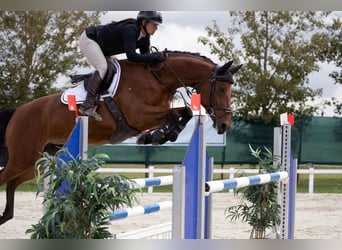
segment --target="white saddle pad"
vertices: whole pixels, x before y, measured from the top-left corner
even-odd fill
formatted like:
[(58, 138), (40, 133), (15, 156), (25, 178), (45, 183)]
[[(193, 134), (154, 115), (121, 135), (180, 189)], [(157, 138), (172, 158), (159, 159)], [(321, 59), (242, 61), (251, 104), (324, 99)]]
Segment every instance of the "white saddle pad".
[[(87, 92), (84, 87), (84, 84), (82, 80), (82, 83), (75, 87), (67, 89), (62, 93), (61, 98), (61, 102), (65, 104), (68, 104), (68, 95), (75, 95), (77, 104), (80, 104), (84, 102), (86, 98)], [(119, 82), (121, 73), (121, 69), (119, 64), (117, 60), (114, 60), (113, 65), (114, 65), (116, 69), (116, 73), (113, 78), (112, 82), (109, 88), (108, 87), (108, 92), (107, 94), (100, 97), (100, 101), (104, 101), (103, 100), (104, 97), (109, 96), (113, 97), (115, 95)]]

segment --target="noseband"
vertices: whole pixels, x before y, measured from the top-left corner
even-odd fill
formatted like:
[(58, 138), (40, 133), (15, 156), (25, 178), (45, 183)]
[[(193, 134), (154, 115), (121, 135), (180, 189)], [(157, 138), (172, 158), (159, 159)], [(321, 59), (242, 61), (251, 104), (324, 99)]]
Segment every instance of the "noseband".
[[(209, 101), (209, 105), (204, 107), (208, 115), (210, 116), (217, 121), (221, 120), (225, 116), (233, 113), (233, 110), (231, 108), (223, 107), (219, 107), (213, 106), (212, 101), (213, 103), (213, 96), (215, 92), (216, 81), (219, 80), (229, 82), (231, 85), (232, 83), (228, 80), (232, 79), (224, 75), (218, 75), (218, 71), (219, 67), (220, 66), (216, 65), (209, 75), (206, 77), (196, 85), (192, 88), (197, 89), (206, 82), (210, 79)], [(168, 62), (169, 61), (165, 61), (162, 66), (167, 66), (170, 71), (180, 84), (181, 86), (185, 88), (189, 97), (191, 97), (192, 93), (192, 92), (187, 89), (187, 87), (184, 82), (175, 71)], [(160, 77), (157, 73), (157, 71), (161, 69), (163, 67), (161, 67), (156, 70), (154, 70), (150, 68), (151, 71), (158, 80), (168, 89), (172, 92), (173, 92), (168, 83)], [(217, 110), (222, 110), (225, 112), (222, 116), (218, 117), (216, 117), (215, 111)]]

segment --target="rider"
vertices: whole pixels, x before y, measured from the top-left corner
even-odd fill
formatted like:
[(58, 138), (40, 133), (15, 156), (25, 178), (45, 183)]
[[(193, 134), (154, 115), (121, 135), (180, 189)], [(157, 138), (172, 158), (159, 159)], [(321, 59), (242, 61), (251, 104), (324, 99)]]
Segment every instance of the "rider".
[[(97, 93), (103, 80), (106, 75), (108, 67), (106, 58), (115, 55), (122, 53), (126, 53), (127, 59), (130, 61), (142, 63), (159, 63), (165, 60), (165, 55), (159, 52), (149, 53), (150, 47), (150, 36), (154, 34), (157, 29), (159, 24), (162, 24), (162, 17), (160, 12), (156, 11), (140, 11), (135, 20), (133, 18), (94, 27), (89, 27), (81, 34), (79, 41), (80, 49), (89, 62), (96, 70), (89, 80), (87, 91), (87, 96), (85, 102), (80, 106), (79, 111), (81, 114), (93, 117), (98, 121), (102, 121), (102, 117), (96, 112), (97, 106), (95, 105)], [(139, 49), (140, 53), (136, 53), (136, 49)]]

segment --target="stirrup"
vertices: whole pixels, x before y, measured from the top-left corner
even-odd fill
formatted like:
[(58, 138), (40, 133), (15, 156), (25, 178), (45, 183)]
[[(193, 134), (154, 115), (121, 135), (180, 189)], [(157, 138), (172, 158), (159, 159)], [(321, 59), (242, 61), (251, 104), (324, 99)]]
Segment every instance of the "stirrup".
[(94, 118), (97, 121), (102, 121), (102, 116), (96, 112), (96, 108), (97, 108), (96, 106), (94, 107), (85, 108), (81, 106), (79, 109), (79, 112), (83, 115), (89, 116)]

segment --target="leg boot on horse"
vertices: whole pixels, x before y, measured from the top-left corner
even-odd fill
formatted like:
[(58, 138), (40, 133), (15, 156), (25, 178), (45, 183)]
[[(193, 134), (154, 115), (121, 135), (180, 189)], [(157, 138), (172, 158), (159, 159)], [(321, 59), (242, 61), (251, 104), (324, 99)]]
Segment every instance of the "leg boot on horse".
[(175, 110), (171, 110), (168, 117), (168, 121), (160, 128), (155, 131), (151, 134), (150, 131), (144, 132), (139, 135), (137, 139), (137, 144), (150, 144), (159, 145), (163, 144), (168, 141), (175, 142), (178, 136), (192, 117), (192, 110), (188, 107), (184, 107), (186, 108), (180, 109), (177, 113)]
[(97, 106), (96, 104), (95, 106), (96, 101), (96, 97), (101, 85), (102, 81), (102, 80), (98, 71), (95, 71), (94, 73), (89, 80), (89, 82), (87, 88), (87, 96), (85, 102), (80, 106), (79, 111), (82, 115), (86, 115), (95, 118), (96, 121), (102, 121), (102, 116), (96, 112)]
[(159, 145), (163, 144), (168, 140), (166, 136), (177, 123), (178, 125), (179, 116), (178, 112), (173, 109), (172, 108), (167, 116), (167, 121), (159, 128), (155, 130), (151, 133), (151, 131), (146, 131), (140, 134), (137, 139), (137, 144), (148, 144)]
[(181, 113), (181, 117), (180, 119), (174, 128), (166, 135), (166, 139), (172, 142), (176, 141), (178, 137), (178, 136), (185, 127), (186, 125), (193, 116), (191, 109), (189, 107), (185, 107), (183, 111)]
[(172, 109), (171, 109), (168, 115), (168, 119), (166, 123), (161, 127), (152, 133), (151, 138), (152, 144), (155, 145), (161, 145), (165, 143), (168, 140), (166, 136), (170, 133), (171, 130), (175, 127), (178, 122), (180, 116), (179, 116), (178, 112)]

